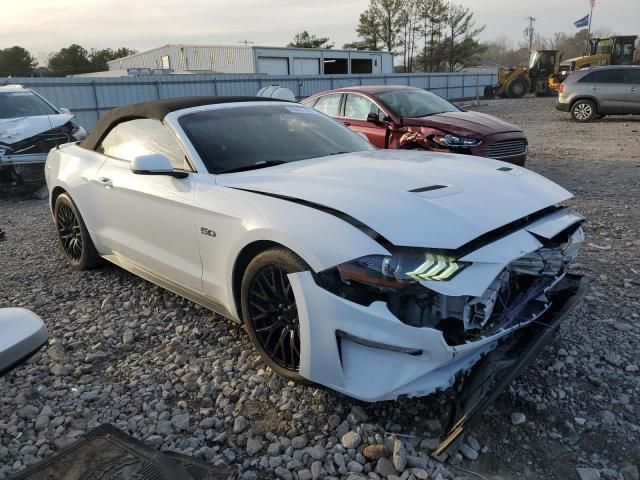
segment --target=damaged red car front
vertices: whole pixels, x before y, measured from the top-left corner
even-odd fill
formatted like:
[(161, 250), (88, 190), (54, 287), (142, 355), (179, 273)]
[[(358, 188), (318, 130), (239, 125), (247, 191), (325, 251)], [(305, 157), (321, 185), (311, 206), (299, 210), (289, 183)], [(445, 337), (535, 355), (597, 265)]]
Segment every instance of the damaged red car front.
[(338, 89), (318, 94), (302, 102), (335, 118), (353, 130), (366, 135), (370, 142), (379, 148), (404, 149), (418, 149), (474, 155), (496, 159), (524, 166), (528, 149), (527, 138), (519, 127), (496, 117), (478, 112), (466, 111), (438, 96), (419, 88), (396, 86), (364, 86)]

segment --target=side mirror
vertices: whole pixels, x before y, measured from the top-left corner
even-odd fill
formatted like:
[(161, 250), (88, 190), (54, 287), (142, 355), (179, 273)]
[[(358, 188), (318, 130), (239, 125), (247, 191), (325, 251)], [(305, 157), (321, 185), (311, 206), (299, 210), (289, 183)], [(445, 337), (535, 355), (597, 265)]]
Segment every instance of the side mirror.
[(171, 176), (177, 178), (184, 178), (188, 176), (187, 172), (178, 171), (174, 170), (172, 164), (166, 156), (162, 154), (149, 154), (136, 157), (131, 164), (130, 169), (134, 174), (145, 175), (158, 175)]
[(70, 109), (64, 107), (60, 107), (59, 109), (58, 107), (59, 112), (63, 114), (71, 114), (71, 113)]
[(31, 355), (47, 341), (48, 337), (47, 330), (41, 318), (34, 313), (26, 309), (20, 308), (0, 308), (0, 375), (27, 358)]
[(367, 122), (378, 124), (382, 123), (380, 120), (379, 115), (375, 113), (371, 112), (367, 115)]

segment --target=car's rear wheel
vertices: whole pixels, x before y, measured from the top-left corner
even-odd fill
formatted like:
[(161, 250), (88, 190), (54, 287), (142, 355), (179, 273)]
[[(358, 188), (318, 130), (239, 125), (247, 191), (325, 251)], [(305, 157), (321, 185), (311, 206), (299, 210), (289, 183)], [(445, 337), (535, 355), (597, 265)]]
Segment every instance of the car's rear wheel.
[(596, 106), (594, 102), (590, 100), (583, 99), (577, 101), (572, 105), (571, 110), (571, 116), (575, 121), (583, 123), (588, 122), (594, 119), (597, 114)]
[(97, 252), (82, 218), (76, 206), (68, 194), (62, 193), (56, 199), (54, 206), (54, 217), (60, 243), (68, 263), (73, 269), (82, 270), (92, 268), (96, 266), (100, 263), (100, 258)]
[(267, 365), (279, 375), (301, 383), (306, 381), (299, 373), (301, 351), (300, 340), (300, 325), (295, 298), (287, 275), (310, 269), (303, 260), (292, 252), (283, 248), (272, 248), (257, 255), (249, 264), (244, 274), (241, 289), (241, 299), (244, 324), (253, 343)]

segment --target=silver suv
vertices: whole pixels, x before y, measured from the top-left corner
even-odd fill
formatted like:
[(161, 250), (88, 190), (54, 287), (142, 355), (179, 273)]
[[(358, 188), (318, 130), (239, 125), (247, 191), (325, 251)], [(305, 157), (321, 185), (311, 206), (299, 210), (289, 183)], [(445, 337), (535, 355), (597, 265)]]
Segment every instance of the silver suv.
[(640, 114), (640, 66), (608, 66), (585, 69), (572, 73), (560, 86), (556, 108), (561, 111), (570, 112), (573, 119), (579, 122), (588, 122), (596, 118), (601, 118), (608, 114)]

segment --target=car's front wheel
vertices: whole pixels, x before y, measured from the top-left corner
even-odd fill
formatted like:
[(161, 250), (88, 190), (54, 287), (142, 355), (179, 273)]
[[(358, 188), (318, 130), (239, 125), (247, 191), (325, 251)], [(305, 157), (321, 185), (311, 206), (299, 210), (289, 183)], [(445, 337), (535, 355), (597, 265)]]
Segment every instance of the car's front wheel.
[(292, 252), (283, 248), (272, 248), (261, 253), (252, 260), (245, 271), (241, 288), (241, 299), (244, 324), (253, 343), (267, 365), (279, 375), (298, 382), (306, 382), (299, 372), (301, 352), (300, 339), (300, 325), (295, 298), (287, 274), (304, 271), (310, 269), (303, 260)]
[(70, 266), (75, 269), (80, 270), (88, 269), (97, 266), (100, 262), (100, 258), (95, 248), (88, 231), (76, 206), (68, 194), (62, 193), (56, 199), (53, 211), (59, 240), (64, 254)]
[(595, 103), (590, 100), (583, 99), (575, 102), (571, 108), (571, 116), (575, 121), (583, 123), (588, 122), (594, 119), (597, 114), (596, 107)]

